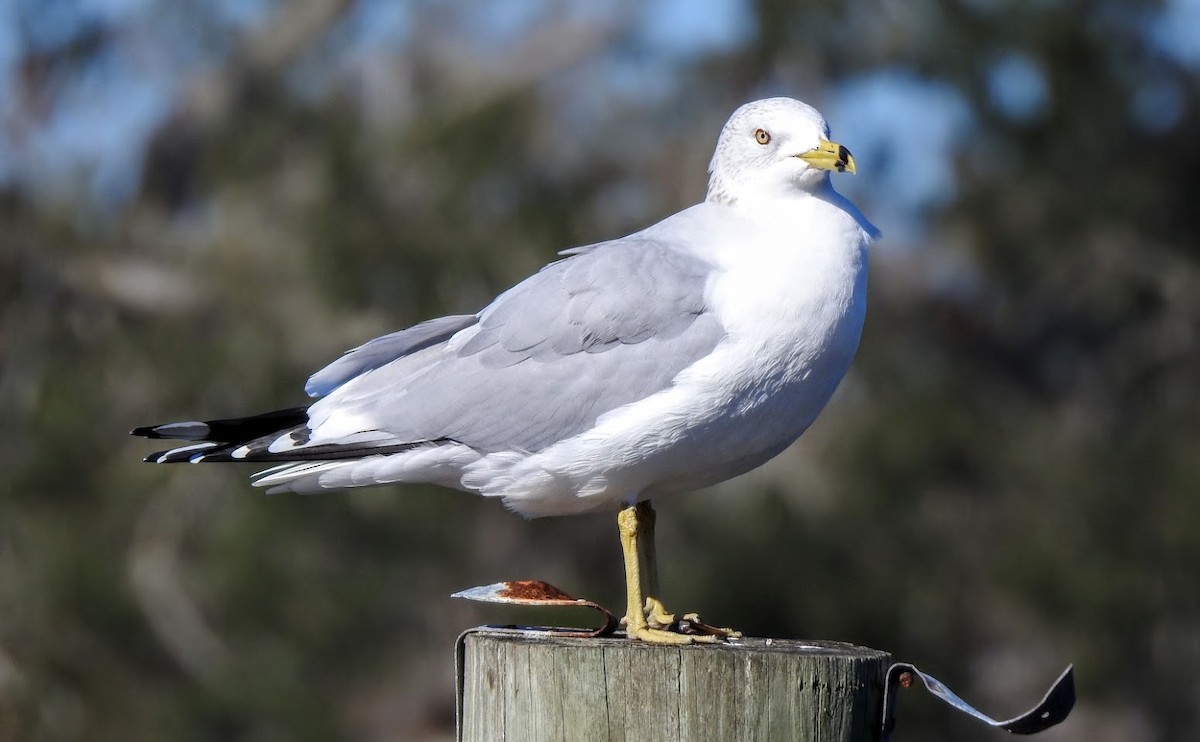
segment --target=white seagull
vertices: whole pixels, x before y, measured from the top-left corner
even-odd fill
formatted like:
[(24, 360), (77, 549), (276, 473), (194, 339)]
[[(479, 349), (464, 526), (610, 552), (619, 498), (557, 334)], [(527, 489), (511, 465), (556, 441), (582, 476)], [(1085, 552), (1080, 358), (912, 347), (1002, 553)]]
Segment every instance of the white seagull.
[(174, 423), (135, 429), (133, 435), (193, 442), (146, 458), (152, 462), (269, 462), (277, 465), (255, 475), (254, 486), (303, 493), (398, 483), (433, 483), (501, 500), (526, 518), (617, 509), (627, 576), (627, 636), (651, 642), (683, 643), (715, 637), (686, 634), (662, 605), (654, 567), (652, 498), (705, 487), (747, 472), (782, 452), (812, 424), (848, 370), (860, 338), (866, 306), (868, 247), (879, 233), (830, 183), (829, 171), (856, 172), (849, 150), (831, 140), (827, 123), (817, 110), (795, 99), (773, 98), (745, 104), (732, 114), (717, 141), (705, 200), (627, 237), (563, 251), (562, 257), (502, 294), (476, 314), (440, 317), (367, 342), (313, 375), (305, 386), (313, 404), (244, 418)]

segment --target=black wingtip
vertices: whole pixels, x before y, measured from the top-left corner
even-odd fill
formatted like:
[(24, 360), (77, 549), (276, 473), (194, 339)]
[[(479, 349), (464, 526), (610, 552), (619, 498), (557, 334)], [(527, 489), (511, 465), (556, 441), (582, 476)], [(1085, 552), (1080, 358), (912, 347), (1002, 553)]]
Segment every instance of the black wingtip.
[(241, 461), (244, 457), (232, 458), (232, 452), (261, 438), (268, 439), (259, 446), (264, 453), (271, 438), (305, 424), (307, 420), (307, 407), (296, 407), (247, 417), (202, 421), (184, 421), (137, 427), (130, 431), (131, 435), (152, 439), (178, 440), (188, 443), (151, 454), (142, 460), (149, 463), (169, 463), (209, 461)]

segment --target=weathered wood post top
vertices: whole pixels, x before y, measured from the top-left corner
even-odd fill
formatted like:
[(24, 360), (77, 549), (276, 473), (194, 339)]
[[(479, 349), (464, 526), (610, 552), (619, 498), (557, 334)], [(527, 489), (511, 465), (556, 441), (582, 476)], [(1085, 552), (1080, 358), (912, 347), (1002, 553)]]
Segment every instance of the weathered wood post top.
[(885, 679), (891, 656), (884, 652), (837, 642), (747, 638), (724, 644), (665, 646), (614, 638), (561, 637), (549, 632), (484, 627), (464, 633), (459, 645), (459, 739), (463, 742), (489, 742), (493, 740), (619, 742), (767, 741), (868, 742), (879, 738)]

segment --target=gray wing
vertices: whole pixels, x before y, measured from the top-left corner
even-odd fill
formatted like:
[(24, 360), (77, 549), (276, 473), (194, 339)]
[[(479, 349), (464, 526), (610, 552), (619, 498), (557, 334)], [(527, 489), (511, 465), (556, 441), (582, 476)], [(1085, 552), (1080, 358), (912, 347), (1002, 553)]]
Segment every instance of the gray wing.
[(460, 355), (480, 355), (489, 366), (511, 365), (528, 359), (549, 360), (582, 352), (601, 353), (619, 344), (634, 345), (653, 337), (670, 340), (692, 325), (705, 310), (704, 288), (711, 266), (656, 241), (626, 238), (553, 263), (502, 296), (480, 314), (480, 330), (460, 348)]
[(347, 352), (340, 358), (310, 377), (305, 386), (306, 393), (314, 397), (324, 396), (351, 379), (402, 357), (445, 341), (457, 332), (478, 322), (477, 315), (453, 315), (429, 320), (409, 328), (376, 338)]
[(725, 331), (705, 306), (704, 291), (711, 266), (664, 243), (647, 239), (628, 238), (602, 245), (551, 264), (501, 296), (478, 315), (478, 324), (462, 329), (449, 345), (432, 347), (402, 357), (354, 380), (314, 405), (310, 413), (317, 438), (325, 421), (340, 431), (339, 418), (360, 421), (359, 432), (385, 432), (393, 443), (451, 439), (482, 451), (516, 450), (537, 451), (589, 428), (604, 413), (667, 388), (678, 373), (712, 351)]

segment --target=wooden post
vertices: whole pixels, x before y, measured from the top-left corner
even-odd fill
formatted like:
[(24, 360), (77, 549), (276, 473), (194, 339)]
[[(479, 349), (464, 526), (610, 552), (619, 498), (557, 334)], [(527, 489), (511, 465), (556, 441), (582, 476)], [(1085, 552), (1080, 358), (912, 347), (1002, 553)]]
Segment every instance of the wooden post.
[(879, 737), (884, 683), (891, 656), (884, 652), (836, 642), (807, 642), (750, 638), (727, 644), (678, 646), (649, 645), (620, 638), (564, 638), (538, 632), (483, 628), (464, 633), (459, 647), (459, 741), (468, 742), (516, 741), (521, 742), (631, 742), (642, 740), (661, 742), (798, 740), (808, 742), (871, 742)]

